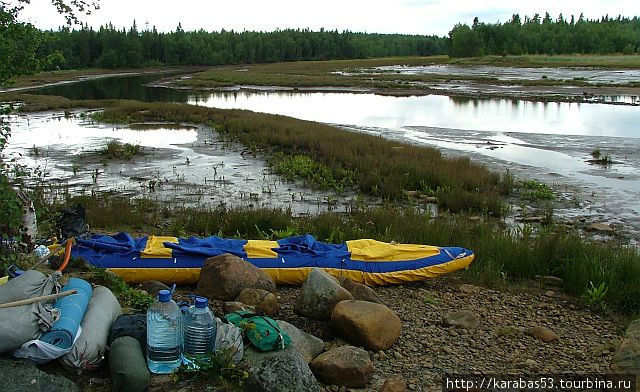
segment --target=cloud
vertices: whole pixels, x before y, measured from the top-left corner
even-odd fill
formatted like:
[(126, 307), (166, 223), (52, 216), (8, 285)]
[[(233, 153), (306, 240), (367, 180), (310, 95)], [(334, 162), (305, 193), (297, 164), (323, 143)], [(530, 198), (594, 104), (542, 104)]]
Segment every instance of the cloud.
[[(636, 0), (567, 0), (560, 2), (556, 0), (521, 1), (515, 0), (388, 0), (379, 2), (360, 0), (326, 0), (322, 2), (303, 2), (291, 0), (268, 1), (238, 0), (231, 2), (192, 0), (182, 0), (178, 3), (160, 0), (101, 0), (101, 9), (82, 19), (95, 29), (111, 21), (117, 27), (129, 27), (135, 18), (139, 26), (155, 26), (161, 31), (173, 31), (180, 22), (186, 30), (204, 29), (209, 30), (273, 30), (277, 28), (310, 28), (316, 31), (320, 28), (369, 32), (446, 35), (456, 23), (471, 23), (476, 15), (484, 23), (508, 20), (512, 14), (531, 15), (548, 11), (555, 17), (561, 12), (568, 18), (572, 13), (577, 16), (582, 12), (589, 18), (596, 18), (606, 14), (613, 15), (623, 14), (629, 16), (640, 15), (640, 2)], [(64, 23), (64, 19), (58, 15), (48, 0), (34, 0), (24, 11), (23, 16), (40, 28), (56, 28)]]

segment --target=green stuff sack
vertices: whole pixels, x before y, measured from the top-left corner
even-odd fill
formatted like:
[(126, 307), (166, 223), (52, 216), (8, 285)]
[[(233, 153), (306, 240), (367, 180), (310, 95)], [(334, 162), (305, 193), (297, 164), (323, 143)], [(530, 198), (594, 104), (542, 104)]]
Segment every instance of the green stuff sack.
[(291, 339), (279, 326), (276, 321), (268, 317), (259, 315), (245, 311), (237, 311), (226, 315), (225, 318), (228, 322), (235, 325), (242, 330), (244, 335), (257, 350), (262, 351), (275, 351), (291, 346)]
[(127, 336), (122, 336), (113, 341), (109, 353), (109, 364), (111, 377), (113, 381), (113, 392), (144, 392), (149, 389), (150, 377), (140, 344), (135, 338)]

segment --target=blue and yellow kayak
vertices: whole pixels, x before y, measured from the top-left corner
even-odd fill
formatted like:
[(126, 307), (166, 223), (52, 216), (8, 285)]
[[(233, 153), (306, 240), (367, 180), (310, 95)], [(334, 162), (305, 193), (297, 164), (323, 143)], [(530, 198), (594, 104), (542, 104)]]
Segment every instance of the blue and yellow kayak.
[(460, 270), (469, 266), (475, 255), (468, 249), (457, 247), (441, 247), (422, 245), (387, 243), (369, 239), (352, 240), (341, 244), (329, 244), (317, 241), (312, 235), (295, 236), (275, 241), (226, 239), (214, 236), (205, 238), (192, 237), (186, 238), (159, 236), (132, 237), (125, 232), (113, 236), (95, 235), (87, 239), (80, 239), (72, 250), (72, 257), (84, 259), (94, 266), (108, 269), (131, 283), (149, 280), (157, 280), (165, 283), (192, 284), (198, 281), (201, 267), (206, 259), (220, 254), (229, 253), (239, 257), (262, 269), (272, 277), (277, 284), (302, 284), (311, 269), (318, 266), (334, 276), (343, 276), (370, 286), (396, 284), (426, 279)]

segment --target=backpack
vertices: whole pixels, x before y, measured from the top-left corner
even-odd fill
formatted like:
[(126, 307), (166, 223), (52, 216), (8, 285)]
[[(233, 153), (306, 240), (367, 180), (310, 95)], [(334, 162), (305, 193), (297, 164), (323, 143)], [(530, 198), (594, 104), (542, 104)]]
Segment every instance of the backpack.
[(233, 324), (239, 328), (254, 347), (260, 351), (275, 351), (291, 346), (291, 339), (280, 327), (274, 319), (246, 311), (236, 311), (226, 315), (225, 318), (229, 323)]
[(88, 226), (86, 222), (85, 209), (80, 205), (60, 210), (60, 215), (58, 218), (58, 226), (62, 240), (69, 238), (69, 237), (84, 238), (88, 235)]
[(146, 356), (147, 338), (147, 328), (146, 321), (147, 323), (146, 314), (125, 314), (118, 316), (112, 325), (110, 331), (107, 342), (107, 346), (111, 346), (112, 342), (123, 336), (129, 336), (135, 338), (139, 342), (143, 352)]

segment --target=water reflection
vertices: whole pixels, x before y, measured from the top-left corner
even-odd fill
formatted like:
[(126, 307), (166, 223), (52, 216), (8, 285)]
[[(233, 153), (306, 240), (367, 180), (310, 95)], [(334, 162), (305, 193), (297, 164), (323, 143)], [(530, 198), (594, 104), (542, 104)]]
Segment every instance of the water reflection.
[(168, 76), (168, 74), (152, 74), (148, 75), (122, 76), (94, 79), (76, 83), (63, 84), (46, 87), (34, 90), (34, 94), (57, 95), (77, 100), (98, 99), (128, 99), (149, 102), (185, 102), (191, 94), (185, 91), (158, 87), (146, 87), (147, 84)]
[(409, 126), (421, 126), (489, 131), (601, 136), (639, 137), (640, 111), (637, 107), (627, 106), (587, 104), (559, 102), (555, 103), (526, 101), (515, 99), (473, 99), (435, 95), (406, 97), (393, 97), (368, 94), (324, 93), (243, 92), (212, 93), (207, 96), (189, 97), (188, 103), (212, 107), (242, 109), (290, 116), (307, 120), (371, 127), (391, 128)]
[[(8, 159), (13, 159), (38, 174), (30, 185), (47, 185), (47, 196), (52, 198), (66, 194), (115, 193), (132, 197), (144, 196), (175, 205), (217, 206), (221, 204), (290, 209), (294, 213), (318, 212), (339, 207), (328, 202), (338, 198), (333, 193), (310, 190), (298, 184), (282, 182), (279, 176), (271, 173), (265, 160), (244, 153), (244, 147), (238, 144), (222, 142), (212, 130), (199, 127), (178, 127), (174, 124), (146, 126), (137, 125), (138, 131), (122, 125), (117, 127), (93, 123), (77, 113), (67, 117), (60, 113), (36, 113), (9, 117), (12, 135), (4, 152)], [(129, 160), (119, 159), (108, 159), (100, 152), (110, 139), (144, 146), (139, 154)], [(340, 197), (348, 204), (351, 193)]]
[[(173, 127), (156, 126), (153, 130), (137, 130), (121, 127), (116, 128), (111, 126), (96, 124), (62, 116), (52, 116), (48, 114), (33, 114), (28, 119), (28, 127), (15, 126), (6, 152), (11, 156), (15, 153), (22, 152), (31, 148), (52, 148), (65, 151), (70, 155), (77, 155), (88, 149), (101, 150), (109, 140), (117, 140), (122, 143), (138, 144), (144, 147), (164, 148), (173, 147), (177, 145), (195, 142), (197, 137), (197, 131), (193, 128), (187, 128), (177, 129)], [(18, 118), (10, 118), (11, 122), (18, 121)], [(21, 125), (25, 122), (21, 116), (22, 121), (17, 123)]]
[[(142, 75), (91, 80), (73, 84), (53, 86), (38, 90), (38, 93), (59, 95), (74, 99), (132, 99), (146, 101), (178, 102), (223, 108), (236, 108), (285, 115), (313, 121), (374, 127), (385, 127), (422, 126), (507, 132), (525, 132), (604, 136), (640, 137), (637, 126), (640, 122), (640, 110), (632, 106), (567, 103), (531, 102), (515, 98), (503, 99), (477, 99), (436, 95), (414, 97), (395, 97), (356, 93), (310, 92), (283, 91), (279, 88), (262, 87), (268, 91), (251, 91), (241, 90), (209, 92), (194, 92), (157, 87), (146, 87), (146, 85), (167, 75)], [(614, 102), (639, 102), (638, 97), (622, 96), (603, 97), (594, 95), (591, 99), (610, 99)]]

